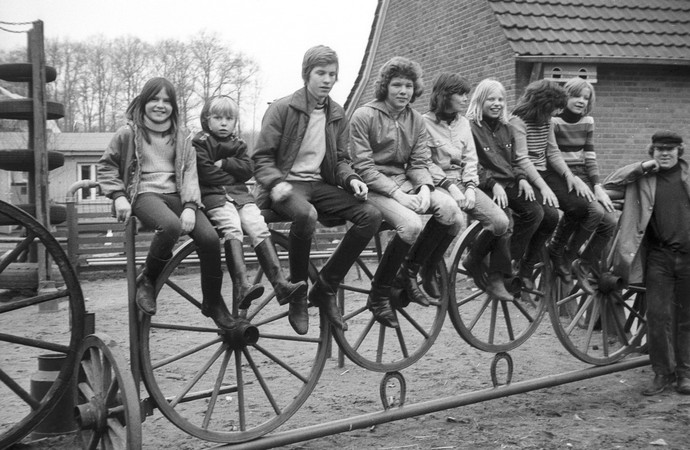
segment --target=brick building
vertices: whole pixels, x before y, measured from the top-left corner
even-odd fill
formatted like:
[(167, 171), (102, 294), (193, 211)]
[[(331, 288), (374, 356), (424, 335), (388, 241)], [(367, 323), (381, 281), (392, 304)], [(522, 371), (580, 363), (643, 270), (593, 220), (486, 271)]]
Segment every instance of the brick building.
[(507, 87), (509, 111), (528, 83), (542, 77), (563, 80), (573, 76), (585, 77), (594, 84), (597, 97), (593, 114), (596, 124), (596, 141), (601, 169), (604, 174), (624, 164), (644, 157), (651, 134), (658, 129), (672, 129), (681, 133), (690, 143), (690, 0), (630, 0), (622, 1), (598, 0), (379, 0), (366, 52), (358, 77), (345, 105), (349, 113), (373, 98), (373, 87), (379, 67), (392, 56), (405, 56), (420, 63), (425, 71), (426, 92), (412, 106), (421, 112), (426, 111), (432, 83), (438, 74), (445, 71), (461, 73), (474, 85), (487, 76), (496, 78)]

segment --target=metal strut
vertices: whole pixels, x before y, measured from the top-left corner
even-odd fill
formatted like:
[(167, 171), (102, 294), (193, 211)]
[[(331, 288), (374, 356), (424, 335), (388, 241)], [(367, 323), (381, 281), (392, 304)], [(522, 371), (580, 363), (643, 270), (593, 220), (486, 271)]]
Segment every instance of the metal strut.
[(648, 355), (604, 366), (597, 366), (570, 372), (563, 373), (467, 393), (403, 406), (315, 425), (296, 429), (265, 436), (253, 441), (234, 445), (222, 445), (214, 448), (253, 449), (265, 449), (323, 437), (330, 435), (362, 429), (376, 425), (417, 416), (500, 398), (588, 379), (645, 366), (650, 364)]

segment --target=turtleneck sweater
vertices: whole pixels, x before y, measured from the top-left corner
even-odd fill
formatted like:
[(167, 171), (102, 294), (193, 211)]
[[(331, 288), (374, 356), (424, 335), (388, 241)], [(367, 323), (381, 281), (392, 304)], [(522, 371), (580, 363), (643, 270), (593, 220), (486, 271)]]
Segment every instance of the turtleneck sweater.
[(560, 115), (553, 118), (554, 132), (559, 149), (567, 165), (572, 168), (577, 166), (584, 167), (588, 177), (593, 184), (598, 183), (600, 176), (593, 143), (594, 141), (594, 120), (590, 115), (584, 116), (574, 113), (566, 108)]
[(173, 193), (177, 191), (175, 180), (175, 148), (173, 144), (173, 134), (163, 134), (170, 129), (170, 121), (160, 124), (153, 123), (145, 117), (145, 124), (150, 139), (150, 143), (145, 139), (141, 139), (140, 165), (141, 171), (141, 177), (139, 189), (139, 193), (153, 193), (164, 194)]

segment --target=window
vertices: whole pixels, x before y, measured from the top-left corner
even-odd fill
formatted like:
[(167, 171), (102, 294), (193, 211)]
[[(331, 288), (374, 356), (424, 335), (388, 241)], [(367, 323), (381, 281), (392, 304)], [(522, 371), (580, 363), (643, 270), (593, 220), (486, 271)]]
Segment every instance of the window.
[[(97, 164), (78, 164), (78, 173), (79, 181), (84, 180), (97, 180)], [(89, 200), (95, 200), (98, 196), (98, 188), (91, 188), (89, 189), (85, 188), (78, 191), (78, 201)]]
[(591, 83), (597, 83), (597, 67), (594, 65), (586, 65), (567, 63), (561, 64), (544, 64), (544, 79), (560, 82), (565, 82), (570, 79), (575, 77), (579, 77), (584, 79)]

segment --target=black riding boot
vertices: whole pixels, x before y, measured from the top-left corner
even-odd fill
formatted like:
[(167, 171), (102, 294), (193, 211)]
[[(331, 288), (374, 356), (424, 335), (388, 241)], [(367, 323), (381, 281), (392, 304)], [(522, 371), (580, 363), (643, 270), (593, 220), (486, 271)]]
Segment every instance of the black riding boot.
[(417, 280), (417, 275), (422, 265), (426, 263), (443, 238), (447, 235), (450, 225), (443, 225), (433, 217), (431, 217), (411, 248), (402, 265), (396, 280), (404, 289), (409, 300), (424, 306), (429, 306), (429, 301), (419, 287)]
[(247, 309), (252, 301), (262, 296), (264, 291), (263, 286), (250, 284), (247, 280), (246, 267), (243, 255), (242, 241), (235, 239), (230, 239), (225, 241), (224, 245), (226, 262), (229, 273), (233, 283), (233, 304), (237, 304), (240, 309)]
[(222, 277), (202, 275), (201, 280), (202, 295), (203, 297), (201, 309), (202, 314), (211, 318), (221, 328), (228, 330), (235, 328), (235, 321), (227, 307), (221, 294), (222, 282)]
[(403, 241), (396, 233), (388, 244), (386, 248), (372, 280), (372, 287), (367, 302), (368, 307), (377, 321), (387, 327), (396, 328), (399, 326), (394, 310), (391, 306), (391, 285), (399, 270), (403, 261), (411, 246)]
[(420, 273), (423, 283), (423, 288), (430, 297), (437, 299), (441, 297), (441, 290), (438, 282), (437, 271), (436, 269), (438, 262), (442, 260), (448, 247), (451, 245), (456, 236), (446, 234), (441, 240), (438, 245), (429, 258), (428, 262), (420, 268)]
[[(263, 270), (274, 289), (278, 303), (282, 305), (295, 303), (307, 305), (307, 286), (305, 281), (299, 281), (295, 283), (288, 282), (283, 275), (280, 265), (280, 262), (273, 243), (270, 237), (268, 237), (255, 247), (255, 252)], [(301, 315), (293, 315), (288, 317), (291, 325), (298, 334), (306, 334), (308, 330), (308, 318)]]
[[(502, 272), (495, 270), (489, 265), (484, 264), (484, 260), (491, 252), (494, 246), (500, 237), (486, 230), (482, 230), (473, 241), (471, 249), (463, 260), (463, 265), (470, 274), (474, 280), (476, 285), (498, 300), (510, 301), (514, 298), (506, 289), (504, 283), (504, 275)], [(484, 277), (485, 270), (488, 276)]]
[(548, 245), (548, 250), (556, 275), (565, 283), (570, 283), (572, 280), (571, 265), (572, 261), (569, 256), (569, 252), (565, 252), (568, 242), (578, 225), (575, 221), (571, 220), (567, 216), (563, 216), (560, 220)]
[(336, 294), (339, 285), (362, 251), (370, 241), (370, 237), (362, 237), (356, 233), (354, 228), (350, 228), (339, 245), (334, 251), (322, 268), (316, 282), (309, 293), (309, 299), (311, 303), (319, 307), (332, 325), (343, 330), (347, 330), (347, 325), (343, 320), (342, 316), (337, 304)]
[(609, 237), (599, 235), (594, 232), (583, 227), (579, 227), (571, 240), (570, 244), (571, 252), (576, 253), (589, 238), (589, 242), (579, 259), (573, 265), (574, 271), (583, 290), (591, 294), (595, 291), (589, 281), (590, 275), (593, 267), (599, 260), (608, 242)]
[(141, 275), (136, 284), (136, 294), (135, 298), (138, 306), (143, 313), (150, 316), (155, 315), (157, 310), (155, 288), (156, 281), (165, 266), (171, 259), (160, 259), (148, 254), (144, 268)]
[[(290, 229), (288, 240), (288, 257), (290, 269), (290, 282), (295, 283), (303, 282), (307, 285), (311, 242), (311, 238), (307, 239), (298, 236)], [(298, 334), (306, 334), (308, 330), (309, 315), (308, 314), (308, 302), (306, 298), (300, 297), (296, 297), (289, 303), (289, 322)]]

